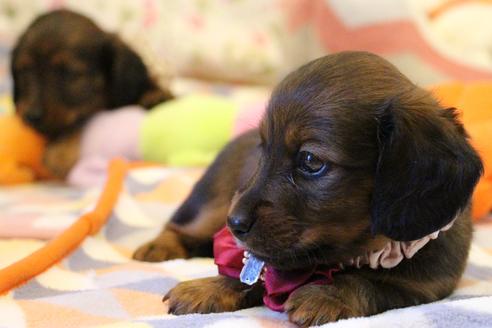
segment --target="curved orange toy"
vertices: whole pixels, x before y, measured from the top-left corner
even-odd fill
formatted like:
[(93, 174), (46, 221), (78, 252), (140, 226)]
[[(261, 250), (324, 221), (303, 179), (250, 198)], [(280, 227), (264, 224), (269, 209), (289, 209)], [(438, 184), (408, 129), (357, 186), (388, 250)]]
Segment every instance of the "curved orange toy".
[(37, 275), (43, 272), (61, 260), (71, 252), (77, 248), (87, 236), (97, 233), (106, 222), (115, 205), (123, 185), (124, 178), (127, 172), (130, 168), (142, 166), (143, 164), (136, 163), (131, 165), (122, 160), (113, 160), (110, 165), (108, 179), (94, 210), (82, 216), (73, 224), (57, 237), (49, 242), (43, 247), (30, 255), (14, 263), (0, 271), (0, 294), (6, 293), (11, 289), (16, 287), (26, 282)]

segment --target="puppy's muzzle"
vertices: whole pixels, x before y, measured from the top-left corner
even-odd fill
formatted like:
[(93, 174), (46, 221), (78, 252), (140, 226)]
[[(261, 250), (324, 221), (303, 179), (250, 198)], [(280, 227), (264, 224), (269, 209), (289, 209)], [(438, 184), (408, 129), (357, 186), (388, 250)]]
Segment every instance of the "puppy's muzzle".
[(246, 215), (243, 213), (234, 213), (228, 217), (227, 222), (228, 225), (231, 230), (236, 237), (243, 237), (247, 234), (248, 234), (255, 221), (251, 215)]
[(250, 231), (256, 221), (256, 217), (253, 204), (257, 201), (252, 196), (251, 192), (246, 192), (241, 195), (238, 193), (236, 193), (232, 200), (229, 214), (227, 220), (227, 224), (232, 233), (239, 239), (244, 238)]
[(232, 199), (230, 208), (227, 220), (227, 224), (232, 233), (239, 239), (245, 239), (252, 229), (258, 219), (258, 209), (263, 206), (271, 206), (272, 204), (269, 200), (265, 198), (265, 184), (267, 167), (263, 167), (263, 170), (257, 171), (255, 175), (251, 177), (245, 188), (236, 192)]

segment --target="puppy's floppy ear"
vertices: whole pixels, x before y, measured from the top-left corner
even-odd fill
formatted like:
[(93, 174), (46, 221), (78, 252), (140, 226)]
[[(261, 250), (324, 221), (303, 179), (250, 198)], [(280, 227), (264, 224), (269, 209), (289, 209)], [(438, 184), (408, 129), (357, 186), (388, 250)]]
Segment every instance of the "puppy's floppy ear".
[(107, 68), (107, 80), (109, 96), (108, 105), (111, 109), (131, 104), (139, 104), (144, 107), (149, 108), (161, 102), (171, 99), (172, 95), (167, 91), (162, 90), (150, 76), (148, 70), (138, 54), (125, 44), (118, 38), (118, 37), (110, 35), (107, 40), (104, 51), (104, 63)]
[(463, 126), (458, 122), (454, 109), (441, 109), (435, 100), (428, 99), (427, 103), (422, 103), (418, 106), (404, 106), (400, 101), (389, 100), (381, 110), (378, 122), (379, 158), (376, 169), (374, 190), (371, 207), (371, 226), (373, 234), (380, 233), (395, 240), (406, 241), (418, 239), (440, 229), (448, 223), (461, 211), (465, 209), (483, 169), (480, 158), (468, 142)]

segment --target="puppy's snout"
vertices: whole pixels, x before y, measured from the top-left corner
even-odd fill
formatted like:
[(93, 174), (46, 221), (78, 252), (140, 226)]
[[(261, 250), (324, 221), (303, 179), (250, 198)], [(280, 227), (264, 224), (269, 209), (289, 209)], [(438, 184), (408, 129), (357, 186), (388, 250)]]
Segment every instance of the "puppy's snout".
[(27, 122), (28, 123), (32, 125), (37, 125), (41, 122), (42, 118), (42, 114), (41, 110), (37, 109), (31, 109), (24, 114), (24, 117)]
[(246, 235), (251, 229), (255, 221), (254, 216), (248, 215), (244, 213), (233, 213), (227, 217), (227, 223), (233, 234), (239, 237)]

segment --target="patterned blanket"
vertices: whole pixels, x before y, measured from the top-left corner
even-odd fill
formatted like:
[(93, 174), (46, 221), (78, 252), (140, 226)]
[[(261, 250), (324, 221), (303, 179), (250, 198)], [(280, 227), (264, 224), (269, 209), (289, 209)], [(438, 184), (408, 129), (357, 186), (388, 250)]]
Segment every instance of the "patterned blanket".
[[(131, 261), (130, 256), (135, 247), (155, 235), (165, 221), (187, 194), (203, 171), (196, 169), (147, 168), (134, 170), (127, 177), (124, 190), (106, 226), (96, 235), (85, 240), (81, 247), (57, 265), (26, 284), (0, 298), (0, 327), (85, 327), (89, 326), (142, 327), (251, 327), (292, 327), (285, 315), (260, 307), (231, 313), (177, 316), (167, 315), (166, 307), (161, 301), (162, 296), (179, 281), (214, 275), (218, 272), (211, 259), (176, 260), (153, 264)], [(446, 300), (432, 304), (391, 311), (375, 316), (341, 321), (327, 326), (344, 327), (376, 327), (389, 325), (416, 327), (477, 327), (492, 326), (492, 239), (492, 218), (477, 223), (474, 242), (467, 270), (456, 292)], [(14, 237), (14, 231), (24, 238), (0, 238), (0, 268), (5, 266), (41, 247), (45, 243), (40, 238), (53, 237), (82, 213), (90, 208), (99, 194), (97, 190), (85, 191), (54, 185), (0, 189), (0, 235)], [(11, 229), (17, 219), (19, 223), (16, 231)], [(24, 229), (18, 229), (21, 222)]]

